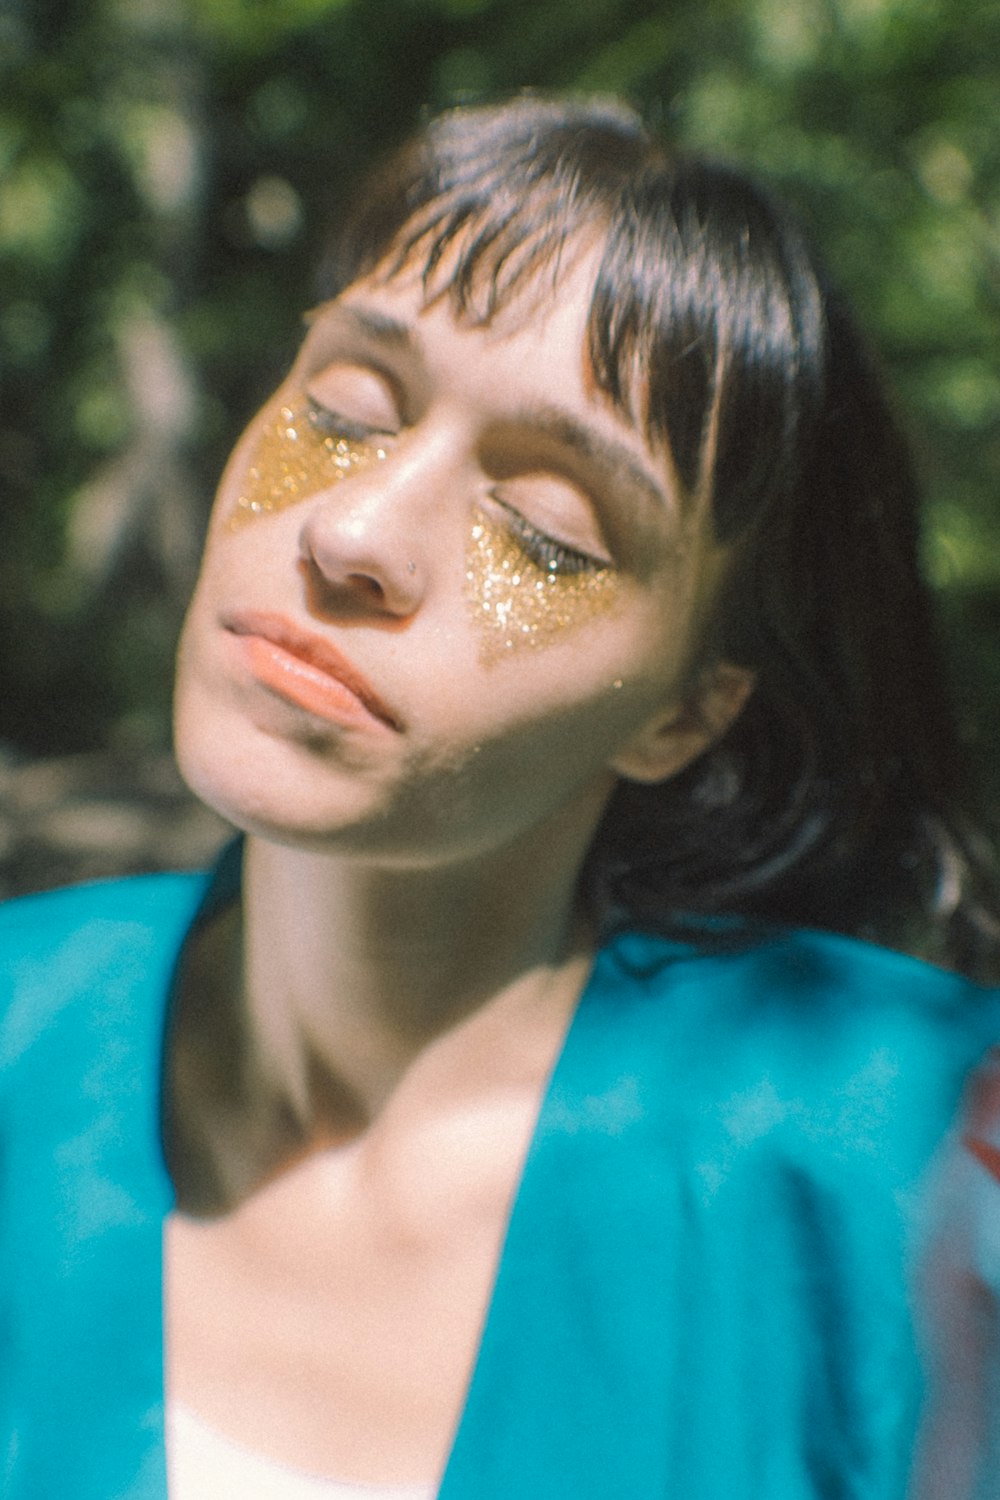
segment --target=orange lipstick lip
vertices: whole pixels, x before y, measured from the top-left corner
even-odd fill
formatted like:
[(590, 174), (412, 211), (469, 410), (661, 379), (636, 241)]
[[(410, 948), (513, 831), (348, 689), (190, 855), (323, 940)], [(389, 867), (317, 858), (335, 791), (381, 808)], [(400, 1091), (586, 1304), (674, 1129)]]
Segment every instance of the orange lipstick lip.
[(245, 656), (256, 679), (288, 701), (320, 717), (337, 722), (365, 723), (374, 718), (393, 731), (402, 728), (398, 719), (354, 665), (324, 638), (302, 629), (284, 616), (267, 612), (239, 611), (224, 617), (225, 629), (241, 639)]

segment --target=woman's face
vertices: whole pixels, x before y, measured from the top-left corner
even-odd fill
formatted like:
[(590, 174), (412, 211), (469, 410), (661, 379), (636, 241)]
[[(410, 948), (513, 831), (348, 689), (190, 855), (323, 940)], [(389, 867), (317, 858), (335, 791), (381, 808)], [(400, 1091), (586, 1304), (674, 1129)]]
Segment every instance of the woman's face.
[(247, 830), (314, 849), (339, 849), (384, 861), (423, 864), (478, 854), (545, 833), (557, 818), (590, 832), (619, 773), (651, 780), (670, 774), (702, 748), (730, 711), (720, 700), (703, 716), (689, 672), (698, 631), (720, 564), (700, 521), (669, 481), (669, 467), (595, 386), (586, 356), (586, 321), (596, 258), (584, 253), (543, 294), (523, 296), (486, 328), (456, 322), (445, 297), (426, 305), (416, 276), (363, 280), (317, 312), (290, 375), (240, 439), (222, 479), (179, 657), (176, 722), (178, 756), (189, 781), (204, 799)]

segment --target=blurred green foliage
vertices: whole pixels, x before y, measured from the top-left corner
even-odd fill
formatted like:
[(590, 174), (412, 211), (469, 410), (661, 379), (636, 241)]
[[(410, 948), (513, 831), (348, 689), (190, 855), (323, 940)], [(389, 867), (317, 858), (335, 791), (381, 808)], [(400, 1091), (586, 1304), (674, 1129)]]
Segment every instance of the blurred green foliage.
[(1000, 516), (1000, 4), (985, 0), (535, 0), (4, 0), (0, 16), (0, 652), (0, 738), (30, 750), (162, 743), (167, 733), (169, 660), (214, 482), (237, 431), (294, 350), (324, 232), (358, 170), (432, 108), (530, 87), (624, 92), (677, 141), (753, 164), (794, 201), (853, 297), (891, 374), (931, 497), (927, 560), (952, 635), (964, 714), (987, 753), (1000, 727)]

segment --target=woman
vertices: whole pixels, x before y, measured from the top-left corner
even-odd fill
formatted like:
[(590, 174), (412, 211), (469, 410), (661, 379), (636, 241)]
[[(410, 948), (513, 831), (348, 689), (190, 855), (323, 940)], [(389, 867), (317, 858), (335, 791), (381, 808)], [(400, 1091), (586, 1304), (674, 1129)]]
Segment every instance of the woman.
[(246, 835), (211, 878), (155, 878), (28, 900), (10, 910), (7, 970), (5, 1263), (34, 1270), (8, 1289), (7, 1494), (159, 1497), (208, 1494), (519, 1496), (884, 1497), (902, 1493), (918, 1395), (903, 1274), (910, 1199), (968, 1068), (996, 1024), (996, 1001), (955, 975), (856, 939), (860, 934), (985, 968), (994, 959), (993, 892), (968, 831), (963, 787), (916, 561), (912, 489), (905, 454), (857, 336), (784, 213), (734, 171), (669, 157), (615, 104), (526, 101), (443, 116), (376, 174), (340, 227), (325, 295), (290, 374), (241, 440), (223, 477), (180, 653), (175, 730), (184, 775)]

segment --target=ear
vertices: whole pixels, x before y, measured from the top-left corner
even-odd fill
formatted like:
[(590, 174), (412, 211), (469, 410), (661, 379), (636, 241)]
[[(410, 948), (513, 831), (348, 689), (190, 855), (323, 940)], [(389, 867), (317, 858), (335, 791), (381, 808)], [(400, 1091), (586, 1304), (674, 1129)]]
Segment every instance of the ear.
[(655, 716), (612, 760), (609, 767), (624, 779), (649, 784), (665, 780), (677, 773), (723, 735), (738, 716), (755, 686), (756, 674), (750, 669), (720, 661), (703, 670), (680, 705), (675, 704)]

